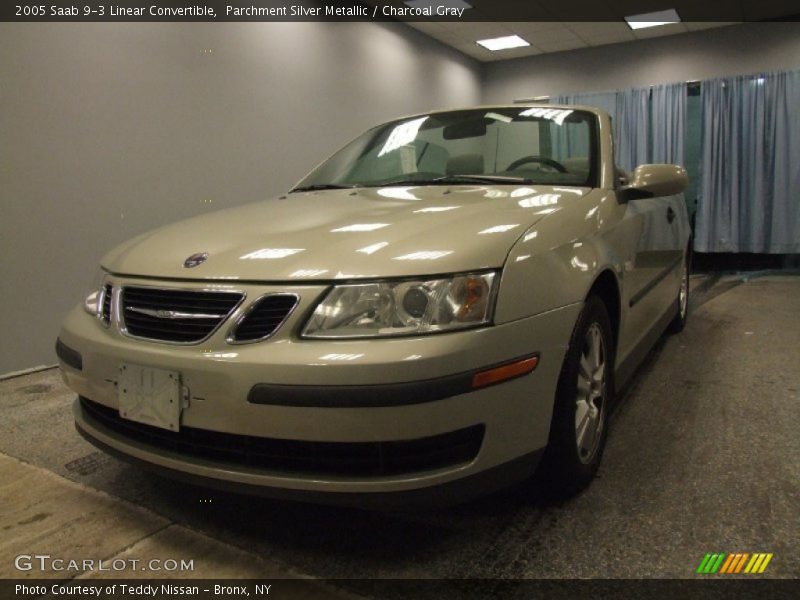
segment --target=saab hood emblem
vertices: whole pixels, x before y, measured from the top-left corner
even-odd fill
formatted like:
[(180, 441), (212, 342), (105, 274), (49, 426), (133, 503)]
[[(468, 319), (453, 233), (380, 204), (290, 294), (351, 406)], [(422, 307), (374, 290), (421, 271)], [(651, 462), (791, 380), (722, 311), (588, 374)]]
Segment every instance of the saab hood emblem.
[(204, 252), (200, 253), (196, 253), (191, 255), (184, 261), (183, 266), (186, 268), (192, 268), (197, 266), (203, 263), (207, 260), (208, 256), (208, 252)]

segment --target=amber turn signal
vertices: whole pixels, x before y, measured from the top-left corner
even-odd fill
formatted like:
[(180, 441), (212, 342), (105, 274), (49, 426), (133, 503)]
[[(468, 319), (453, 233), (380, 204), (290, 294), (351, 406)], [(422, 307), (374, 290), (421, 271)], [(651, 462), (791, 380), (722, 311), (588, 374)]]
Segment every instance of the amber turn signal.
[(478, 373), (473, 376), (472, 385), (473, 389), (484, 387), (527, 374), (531, 372), (537, 367), (540, 356), (536, 355)]

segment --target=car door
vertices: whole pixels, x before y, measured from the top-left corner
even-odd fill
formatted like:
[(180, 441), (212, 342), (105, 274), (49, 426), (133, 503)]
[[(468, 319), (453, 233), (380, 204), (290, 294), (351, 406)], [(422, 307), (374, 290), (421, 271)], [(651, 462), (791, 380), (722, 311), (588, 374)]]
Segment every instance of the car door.
[(684, 225), (687, 221), (682, 196), (672, 196), (634, 199), (624, 202), (624, 215), (620, 226), (625, 233), (626, 247), (624, 266), (622, 300), (625, 304), (620, 354), (624, 355), (648, 333), (670, 309), (678, 295), (680, 280), (679, 269), (687, 236)]

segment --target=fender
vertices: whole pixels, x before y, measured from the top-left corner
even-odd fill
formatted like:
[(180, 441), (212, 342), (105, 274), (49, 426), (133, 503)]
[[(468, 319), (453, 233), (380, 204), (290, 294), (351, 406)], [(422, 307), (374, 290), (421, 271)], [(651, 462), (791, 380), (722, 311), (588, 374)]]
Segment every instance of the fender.
[[(495, 313), (495, 322), (499, 324), (516, 320), (584, 301), (590, 289), (603, 271), (610, 270), (614, 272), (619, 289), (623, 287), (619, 277), (626, 259), (621, 248), (609, 243), (603, 233), (620, 217), (614, 192), (601, 189), (595, 189), (589, 193), (565, 205), (528, 229), (517, 241), (509, 252), (501, 278), (499, 298)], [(565, 243), (563, 233), (567, 230), (575, 232), (575, 237)]]

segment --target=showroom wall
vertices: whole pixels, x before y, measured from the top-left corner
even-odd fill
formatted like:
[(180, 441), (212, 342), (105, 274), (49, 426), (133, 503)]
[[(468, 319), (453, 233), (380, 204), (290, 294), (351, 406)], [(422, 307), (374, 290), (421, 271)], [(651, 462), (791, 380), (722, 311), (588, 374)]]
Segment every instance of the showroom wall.
[(484, 67), (484, 103), (512, 102), (517, 99), (562, 93), (600, 91), (670, 82), (705, 79), (714, 77), (800, 67), (800, 23), (750, 23), (684, 34), (489, 63)]
[(287, 189), (326, 156), (368, 126), (405, 113), (479, 102), (481, 93), (478, 63), (401, 24), (252, 23), (0, 24), (0, 281), (0, 329), (3, 337), (0, 374), (55, 362), (53, 346), (62, 316), (89, 291), (96, 262), (110, 247), (147, 229), (205, 211), (262, 199)]

